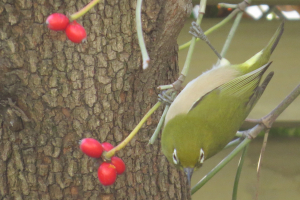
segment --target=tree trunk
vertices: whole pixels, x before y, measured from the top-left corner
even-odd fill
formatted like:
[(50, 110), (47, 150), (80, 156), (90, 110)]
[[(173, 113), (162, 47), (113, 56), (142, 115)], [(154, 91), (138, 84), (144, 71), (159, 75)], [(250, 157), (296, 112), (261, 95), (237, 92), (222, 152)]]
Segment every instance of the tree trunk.
[(141, 66), (142, 62), (136, 34), (135, 21), (136, 0), (112, 0), (102, 1), (82, 18), (77, 21), (85, 27), (88, 35), (86, 44), (74, 44), (67, 39), (65, 33), (51, 31), (43, 24), (49, 14), (56, 12), (70, 14), (85, 6), (89, 1), (36, 0), (2, 0), (0, 4), (0, 72), (1, 123), (0, 142), (0, 199), (43, 199), (101, 199), (105, 200), (118, 199), (189, 199), (190, 197), (184, 174), (171, 166), (161, 152), (159, 139), (154, 145), (147, 145), (162, 113), (162, 108), (153, 115), (129, 145), (117, 154), (125, 161), (127, 167), (126, 172), (118, 177), (116, 183), (108, 188), (100, 184), (97, 177), (98, 161), (88, 157), (80, 151), (78, 143), (82, 138), (93, 137), (102, 142), (106, 141), (115, 145), (122, 141), (133, 129), (143, 116), (157, 101), (157, 85), (172, 83), (178, 75), (177, 51), (178, 47), (176, 39), (191, 9), (191, 0), (144, 0), (142, 14), (144, 35), (151, 60), (149, 68), (144, 72)]

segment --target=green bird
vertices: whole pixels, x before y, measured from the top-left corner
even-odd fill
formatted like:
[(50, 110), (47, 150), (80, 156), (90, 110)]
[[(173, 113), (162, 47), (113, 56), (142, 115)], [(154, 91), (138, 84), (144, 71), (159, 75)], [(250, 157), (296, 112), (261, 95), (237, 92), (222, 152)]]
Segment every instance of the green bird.
[(234, 137), (236, 133), (262, 94), (272, 77), (273, 71), (268, 75), (263, 83), (259, 85), (263, 75), (271, 63), (268, 62), (271, 55), (279, 41), (284, 29), (284, 23), (282, 23), (272, 38), (264, 49), (242, 64), (232, 65), (224, 57), (219, 64), (190, 82), (186, 86), (174, 100), (170, 107), (166, 116), (161, 141), (162, 151), (167, 158), (169, 162), (173, 163), (178, 169), (183, 169), (187, 176), (189, 184), (194, 170), (200, 168), (205, 160), (211, 157), (223, 149)]

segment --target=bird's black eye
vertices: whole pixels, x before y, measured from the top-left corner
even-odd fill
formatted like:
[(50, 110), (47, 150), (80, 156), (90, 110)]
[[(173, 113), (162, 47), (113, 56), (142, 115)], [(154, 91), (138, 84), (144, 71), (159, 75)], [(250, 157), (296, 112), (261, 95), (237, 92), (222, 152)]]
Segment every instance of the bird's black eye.
[(204, 161), (205, 156), (204, 158), (204, 152), (202, 148), (200, 150), (199, 162), (202, 164)]
[(172, 158), (173, 156), (173, 161), (176, 166), (179, 162), (179, 160), (177, 156), (177, 152), (175, 148), (174, 150), (173, 154)]

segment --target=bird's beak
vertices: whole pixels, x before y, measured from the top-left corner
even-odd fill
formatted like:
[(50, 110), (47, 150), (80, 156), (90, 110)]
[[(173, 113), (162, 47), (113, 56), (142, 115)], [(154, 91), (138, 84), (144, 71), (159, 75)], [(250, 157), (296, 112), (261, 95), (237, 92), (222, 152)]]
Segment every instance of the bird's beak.
[(187, 167), (189, 168), (184, 168), (184, 171), (187, 176), (189, 186), (191, 186), (191, 179), (193, 172), (194, 168), (191, 168)]

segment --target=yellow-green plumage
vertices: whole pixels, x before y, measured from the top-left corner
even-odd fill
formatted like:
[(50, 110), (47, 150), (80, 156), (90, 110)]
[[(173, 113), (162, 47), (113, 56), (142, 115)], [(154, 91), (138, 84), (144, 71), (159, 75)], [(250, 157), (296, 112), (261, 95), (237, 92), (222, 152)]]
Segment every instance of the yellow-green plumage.
[(271, 63), (267, 63), (283, 32), (283, 24), (281, 24), (267, 46), (260, 52), (244, 63), (237, 65), (231, 65), (227, 60), (222, 60), (221, 64), (206, 72), (188, 84), (176, 98), (170, 107), (165, 120), (165, 126), (162, 134), (161, 143), (163, 152), (170, 162), (179, 168), (199, 168), (203, 161), (214, 155), (224, 148), (227, 143), (231, 141), (249, 113), (265, 89), (273, 74), (269, 75), (260, 87), (259, 84), (262, 76)]

